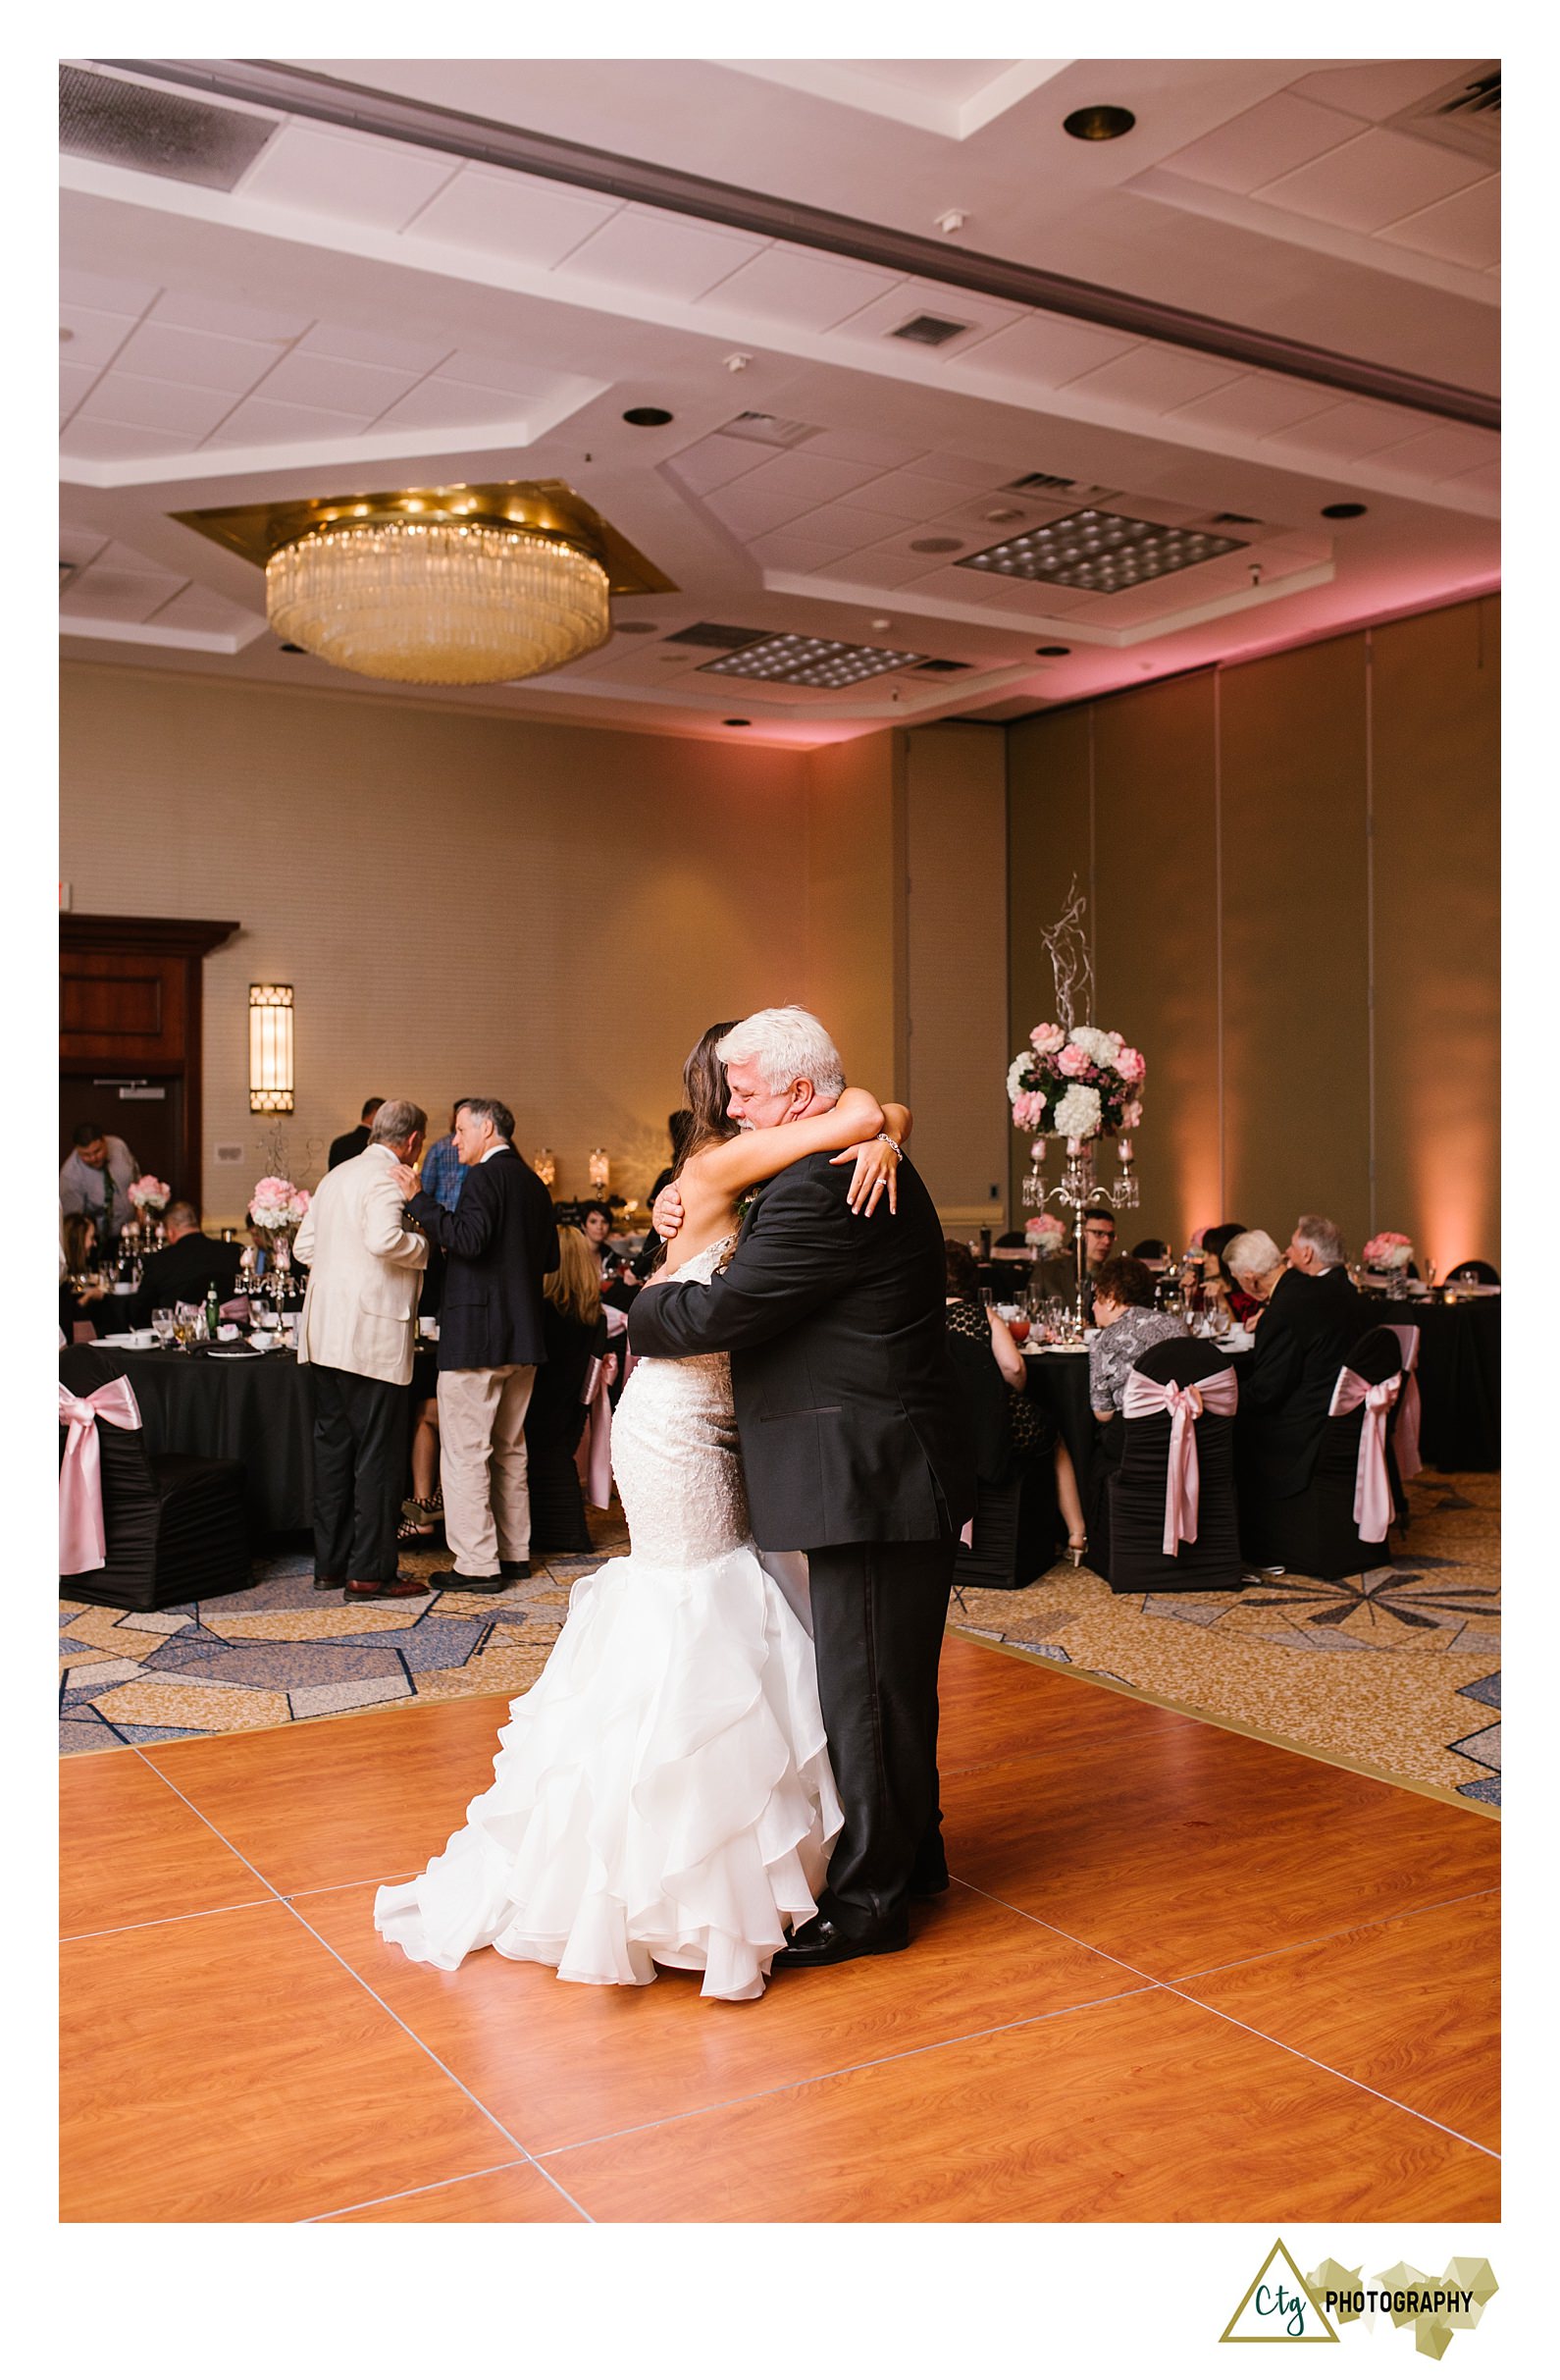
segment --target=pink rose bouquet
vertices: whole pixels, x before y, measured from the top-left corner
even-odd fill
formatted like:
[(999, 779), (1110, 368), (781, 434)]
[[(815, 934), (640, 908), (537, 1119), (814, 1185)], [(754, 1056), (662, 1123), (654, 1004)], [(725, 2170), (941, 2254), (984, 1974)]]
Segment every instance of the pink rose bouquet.
[(1060, 1220), (1046, 1211), (1029, 1219), (1025, 1226), (1025, 1240), (1039, 1256), (1048, 1256), (1060, 1249), (1066, 1238), (1066, 1228)]
[(289, 1232), (295, 1230), (309, 1210), (309, 1193), (298, 1189), (289, 1181), (277, 1177), (265, 1177), (256, 1185), (249, 1203), (249, 1211), (256, 1226), (271, 1232)]
[(1405, 1272), (1413, 1258), (1413, 1243), (1407, 1236), (1393, 1232), (1384, 1232), (1377, 1235), (1366, 1243), (1362, 1250), (1362, 1261), (1372, 1270)]
[(130, 1201), (143, 1216), (147, 1211), (160, 1212), (167, 1206), (170, 1195), (169, 1186), (148, 1173), (130, 1183), (127, 1193)]
[(1142, 1116), (1141, 1088), (1147, 1066), (1141, 1051), (1123, 1044), (1120, 1035), (1082, 1024), (1067, 1032), (1059, 1025), (1038, 1025), (1010, 1067), (1007, 1087), (1014, 1127), (1032, 1134), (1060, 1134), (1084, 1139), (1135, 1130)]

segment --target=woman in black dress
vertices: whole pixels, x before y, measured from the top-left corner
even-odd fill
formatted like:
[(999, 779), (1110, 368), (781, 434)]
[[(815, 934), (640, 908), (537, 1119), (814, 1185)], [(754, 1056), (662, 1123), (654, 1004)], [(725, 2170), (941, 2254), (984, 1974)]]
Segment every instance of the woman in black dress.
[(544, 1334), (546, 1359), (538, 1369), (525, 1423), (533, 1545), (554, 1553), (591, 1553), (592, 1547), (575, 1454), (584, 1428), (588, 1380), (593, 1361), (605, 1354), (607, 1341), (598, 1260), (581, 1231), (562, 1225), (558, 1232), (560, 1266), (544, 1281)]
[[(999, 1485), (1019, 1467), (1043, 1481), (1066, 1527), (1067, 1551), (1075, 1568), (1081, 1562), (1086, 1547), (1084, 1516), (1072, 1460), (1052, 1420), (1026, 1394), (1023, 1359), (1003, 1319), (980, 1302), (976, 1260), (962, 1243), (946, 1240), (947, 1295), (945, 1317), (950, 1350), (965, 1390), (979, 1476), (989, 1485)], [(1045, 1548), (1044, 1562), (1049, 1566), (1051, 1548)]]

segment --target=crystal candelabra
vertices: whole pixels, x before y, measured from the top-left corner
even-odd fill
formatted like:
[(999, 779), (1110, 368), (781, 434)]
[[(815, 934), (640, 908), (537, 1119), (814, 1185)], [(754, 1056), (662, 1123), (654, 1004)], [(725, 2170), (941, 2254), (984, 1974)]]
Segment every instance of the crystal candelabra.
[(533, 1167), (538, 1177), (544, 1185), (550, 1189), (555, 1181), (556, 1173), (556, 1162), (553, 1152), (548, 1148), (545, 1147), (537, 1151), (533, 1161)]
[(1083, 1210), (1093, 1204), (1108, 1204), (1119, 1212), (1139, 1205), (1140, 1188), (1133, 1171), (1131, 1138), (1123, 1136), (1117, 1138), (1118, 1176), (1113, 1187), (1104, 1187), (1096, 1178), (1094, 1141), (1069, 1137), (1066, 1141), (1065, 1164), (1059, 1179), (1051, 1184), (1045, 1180), (1047, 1145), (1044, 1136), (1034, 1140), (1031, 1150), (1031, 1170), (1022, 1187), (1024, 1207), (1042, 1210), (1051, 1200), (1074, 1210), (1075, 1284), (1074, 1322), (1080, 1337), (1086, 1323), (1086, 1253), (1082, 1222)]
[(592, 1190), (604, 1193), (608, 1190), (610, 1173), (608, 1155), (604, 1149), (598, 1146), (591, 1151), (589, 1161), (589, 1178)]

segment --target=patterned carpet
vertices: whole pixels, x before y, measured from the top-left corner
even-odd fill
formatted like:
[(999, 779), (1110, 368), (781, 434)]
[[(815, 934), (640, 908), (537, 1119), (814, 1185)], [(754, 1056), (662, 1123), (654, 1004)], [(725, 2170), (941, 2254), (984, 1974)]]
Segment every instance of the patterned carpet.
[[(965, 1590), (952, 1620), (959, 1632), (1131, 1689), (1149, 1698), (1439, 1794), (1498, 1806), (1500, 1797), (1498, 1476), (1424, 1474), (1411, 1488), (1412, 1521), (1394, 1565), (1335, 1586), (1289, 1576), (1217, 1597), (1116, 1598), (1094, 1573), (1060, 1564), (1019, 1593)], [(354, 1608), (311, 1590), (312, 1559), (303, 1551), (269, 1560), (249, 1591), (149, 1614), (61, 1603), (60, 1743), (62, 1754), (283, 1724), (392, 1703), (525, 1690), (540, 1672), (565, 1613), (571, 1582), (627, 1545), (620, 1510), (591, 1515), (596, 1554), (556, 1560), (495, 1598), (443, 1594)], [(407, 1557), (402, 1566), (421, 1576), (448, 1561), (443, 1549)]]
[(967, 1589), (952, 1616), (957, 1632), (1126, 1687), (1150, 1699), (1440, 1795), (1497, 1807), (1500, 1802), (1499, 1476), (1425, 1472), (1409, 1487), (1410, 1522), (1393, 1564), (1334, 1585), (1289, 1574), (1232, 1594), (1117, 1598), (1094, 1573), (1060, 1564), (1016, 1594)]

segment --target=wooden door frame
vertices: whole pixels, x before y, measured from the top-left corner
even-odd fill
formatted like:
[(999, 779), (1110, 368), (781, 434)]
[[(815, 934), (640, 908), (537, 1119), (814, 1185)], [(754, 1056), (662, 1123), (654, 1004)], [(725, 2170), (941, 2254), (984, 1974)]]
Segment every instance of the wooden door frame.
[[(238, 923), (185, 918), (119, 917), (62, 912), (59, 919), (61, 954), (72, 951), (101, 955), (148, 955), (180, 961), (183, 967), (185, 1028), (181, 1060), (158, 1064), (155, 1071), (182, 1076), (182, 1158), (184, 1179), (196, 1202), (203, 1207), (202, 1114), (203, 1034), (202, 1024), (203, 959), (240, 929)], [(102, 1060), (61, 1059), (61, 1072), (74, 1075), (126, 1065), (123, 1057), (106, 1054)]]

